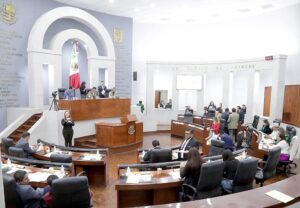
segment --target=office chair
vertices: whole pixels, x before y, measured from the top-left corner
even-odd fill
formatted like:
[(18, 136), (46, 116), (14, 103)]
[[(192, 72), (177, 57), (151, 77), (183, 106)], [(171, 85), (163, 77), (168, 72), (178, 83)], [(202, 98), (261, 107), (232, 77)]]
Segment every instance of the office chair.
[(172, 160), (172, 150), (170, 149), (152, 149), (151, 152), (151, 156), (150, 163), (169, 162), (173, 161)]
[(5, 204), (6, 208), (22, 208), (23, 206), (20, 198), (16, 190), (16, 184), (15, 180), (12, 176), (5, 174), (3, 174), (3, 181), (5, 200)]
[(51, 162), (66, 163), (72, 163), (72, 157), (71, 155), (63, 154), (53, 154), (55, 153), (51, 154), (50, 159)]
[(211, 139), (211, 144), (208, 155), (209, 156), (222, 155), (222, 154), (224, 150), (224, 141), (219, 140), (215, 139)]
[(9, 147), (13, 147), (14, 146), (13, 141), (12, 139), (8, 138), (2, 138), (2, 146), (5, 154), (7, 155), (10, 153), (8, 151)]
[(9, 147), (8, 150), (10, 156), (24, 158), (25, 156), (24, 150), (20, 148), (14, 147)]

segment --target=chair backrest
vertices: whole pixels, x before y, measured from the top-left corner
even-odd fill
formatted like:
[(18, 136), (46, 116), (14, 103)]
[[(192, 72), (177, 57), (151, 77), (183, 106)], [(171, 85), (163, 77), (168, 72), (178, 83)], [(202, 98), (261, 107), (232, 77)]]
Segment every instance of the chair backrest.
[(16, 190), (16, 183), (14, 179), (14, 178), (9, 175), (5, 174), (3, 174), (3, 180), (5, 199), (5, 204), (6, 208), (19, 208), (23, 207), (20, 199)]
[(64, 163), (71, 163), (72, 161), (72, 157), (71, 155), (63, 154), (57, 154), (53, 153), (52, 155), (51, 153), (50, 160), (51, 162)]
[(8, 150), (10, 146), (11, 148), (14, 144), (13, 145), (13, 140), (9, 138), (2, 138), (2, 145), (4, 152), (4, 153), (8, 155), (9, 154)]
[(252, 127), (256, 129), (258, 125), (259, 121), (259, 117), (260, 118), (258, 115), (254, 115), (254, 118), (252, 123)]
[(232, 190), (234, 193), (243, 191), (247, 190), (252, 189), (253, 185), (252, 187), (253, 182), (257, 169), (258, 164), (258, 160), (253, 158), (249, 158), (239, 161), (238, 167), (233, 181), (233, 190)]
[(151, 156), (150, 163), (169, 162), (173, 161), (172, 160), (172, 150), (170, 149), (153, 149), (151, 152)]
[(278, 164), (280, 158), (281, 148), (279, 147), (274, 147), (274, 148), (270, 150), (268, 154), (268, 158), (265, 165), (263, 169), (263, 178), (266, 179), (267, 179), (275, 175), (276, 173), (276, 168)]
[(208, 155), (209, 156), (221, 155), (223, 153), (224, 149), (224, 141), (215, 139), (211, 139), (211, 144)]
[(201, 169), (200, 175), (197, 186), (197, 191), (201, 193), (202, 197), (197, 197), (197, 199), (198, 199), (217, 196), (221, 194), (221, 190), (220, 186), (223, 174), (223, 162), (222, 160), (219, 160), (215, 161), (209, 162), (202, 164)]
[(14, 147), (9, 147), (8, 151), (10, 156), (24, 158), (25, 156), (24, 150), (20, 148)]
[(86, 176), (78, 176), (76, 177), (68, 177), (60, 179), (54, 180), (52, 184), (52, 207), (55, 208), (69, 207), (76, 208), (86, 208), (90, 207), (90, 196), (89, 191), (88, 180)]
[(289, 138), (287, 142), (290, 143), (293, 137), (296, 136), (297, 132), (296, 128), (292, 126), (288, 125), (286, 127), (286, 132)]
[(60, 99), (64, 99), (64, 92), (67, 90), (64, 88), (58, 88), (58, 98)]

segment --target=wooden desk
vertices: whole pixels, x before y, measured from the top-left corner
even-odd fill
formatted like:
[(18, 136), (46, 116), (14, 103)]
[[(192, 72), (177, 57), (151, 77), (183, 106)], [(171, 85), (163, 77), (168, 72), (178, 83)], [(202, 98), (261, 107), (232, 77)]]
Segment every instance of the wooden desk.
[(107, 118), (120, 117), (125, 116), (130, 113), (130, 98), (124, 98), (112, 99), (104, 98), (102, 99), (93, 99), (71, 100), (59, 100), (58, 103), (59, 109), (64, 110), (70, 110), (71, 116), (74, 121), (90, 120), (94, 119), (103, 118)]
[[(202, 116), (197, 115), (193, 115), (193, 124), (198, 124), (206, 127), (210, 127), (212, 125), (213, 121), (213, 119), (211, 118), (205, 118)], [(184, 122), (184, 116), (183, 114), (179, 114), (177, 117), (177, 120), (180, 121)]]
[[(188, 208), (211, 207), (233, 208), (243, 207), (247, 207), (251, 208), (258, 207), (272, 207), (276, 208), (287, 207), (287, 206), (300, 201), (300, 174), (290, 177), (281, 181), (259, 188), (254, 189), (234, 194), (227, 195), (213, 198), (193, 201), (192, 202), (178, 203), (171, 204), (158, 206), (151, 206), (154, 208), (163, 208), (167, 207), (174, 208), (180, 207), (181, 208)], [(295, 198), (295, 199), (290, 202), (286, 204), (280, 202), (264, 194), (272, 190), (276, 190), (282, 192)]]
[[(127, 177), (125, 176), (121, 176), (116, 185), (115, 188), (117, 192), (118, 207), (127, 207), (142, 206), (162, 204), (176, 202), (178, 196), (178, 192), (183, 182), (181, 178), (174, 178), (169, 174), (174, 170), (163, 170), (161, 174), (157, 175), (156, 171), (148, 171), (152, 176), (152, 181), (147, 183), (130, 184), (126, 183)], [(179, 169), (175, 170), (179, 172)]]
[(113, 123), (101, 122), (96, 124), (96, 144), (102, 147), (112, 148), (123, 147), (137, 144), (142, 142), (143, 138), (143, 123), (141, 122), (118, 123), (117, 123)]
[(247, 152), (248, 152), (248, 154), (253, 156), (256, 157), (263, 159), (265, 158), (265, 155), (268, 155), (268, 150), (260, 149), (259, 150), (259, 146), (258, 139), (259, 141), (259, 136), (257, 132), (253, 131), (251, 141), (251, 148), (249, 148)]
[[(107, 159), (107, 155), (102, 155), (102, 156), (101, 160), (85, 160), (81, 158), (85, 155), (92, 155), (89, 153), (75, 152), (71, 152), (72, 158), (72, 162), (74, 166), (75, 175), (76, 175), (84, 170), (87, 174), (88, 179), (90, 184), (95, 185), (106, 185), (107, 181), (107, 173), (108, 169), (107, 164), (108, 166)], [(37, 159), (50, 161), (50, 157), (47, 153), (43, 151), (39, 151), (39, 152), (33, 154), (33, 156)]]
[(206, 127), (196, 124), (191, 124), (176, 120), (172, 120), (171, 125), (171, 135), (174, 136), (181, 137), (183, 138), (185, 134), (185, 130), (188, 128), (192, 128), (194, 131), (194, 138), (198, 140), (200, 142), (202, 149), (202, 151), (204, 155), (208, 155), (209, 150), (209, 146), (207, 146), (206, 141), (205, 139), (209, 136), (209, 132), (210, 131), (206, 130)]

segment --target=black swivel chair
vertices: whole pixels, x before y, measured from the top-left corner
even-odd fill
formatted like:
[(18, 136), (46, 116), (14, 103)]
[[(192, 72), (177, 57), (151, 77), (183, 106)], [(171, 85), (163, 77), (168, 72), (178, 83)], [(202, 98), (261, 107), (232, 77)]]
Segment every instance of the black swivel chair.
[(229, 193), (235, 193), (244, 191), (249, 190), (253, 188), (253, 181), (257, 170), (258, 164), (258, 160), (257, 160), (253, 158), (248, 158), (243, 160), (241, 160), (238, 165), (238, 166), (233, 182), (232, 190), (223, 190), (224, 192)]
[(14, 146), (13, 141), (12, 139), (8, 138), (2, 138), (2, 146), (5, 154), (7, 155), (10, 153), (8, 151), (9, 147), (13, 147)]
[(50, 159), (51, 162), (66, 163), (72, 163), (72, 157), (71, 155), (63, 154), (53, 154), (55, 153), (51, 154)]
[(73, 208), (87, 208), (91, 207), (90, 200), (90, 196), (89, 189), (88, 180), (86, 176), (79, 176), (75, 177), (70, 177), (54, 180), (52, 184), (52, 208), (72, 207)]
[(224, 141), (219, 140), (215, 139), (211, 139), (211, 144), (208, 155), (209, 156), (222, 155), (222, 154), (224, 150)]
[(173, 161), (172, 160), (172, 150), (170, 149), (153, 149), (151, 152), (151, 156), (150, 163), (169, 162)]
[(256, 171), (255, 179), (257, 184), (260, 183), (260, 186), (263, 186), (265, 180), (266, 180), (272, 177), (276, 174), (276, 168), (279, 162), (280, 157), (281, 149), (280, 147), (274, 147), (274, 148), (270, 150), (268, 154), (268, 158), (266, 162), (265, 163), (263, 168), (258, 168), (257, 173)]
[(64, 99), (64, 92), (67, 90), (64, 88), (58, 88), (58, 98), (60, 99)]
[[(180, 194), (180, 201), (184, 201), (183, 200), (182, 196), (191, 200), (196, 200), (210, 198), (220, 196), (222, 193), (221, 187), (220, 185), (222, 180), (223, 172), (223, 161), (221, 160), (216, 160), (218, 161), (209, 162), (202, 164), (201, 169), (200, 176), (198, 181), (197, 188), (187, 184), (183, 184), (182, 188), (183, 192), (187, 192), (184, 194)], [(185, 194), (188, 193), (190, 194)]]
[(9, 147), (8, 152), (10, 156), (24, 158), (25, 156), (24, 150), (20, 148), (14, 147)]
[(14, 179), (14, 178), (9, 175), (5, 174), (3, 174), (3, 180), (5, 199), (5, 204), (6, 208), (22, 208), (23, 206), (21, 200), (18, 195), (17, 191), (16, 190), (16, 183)]

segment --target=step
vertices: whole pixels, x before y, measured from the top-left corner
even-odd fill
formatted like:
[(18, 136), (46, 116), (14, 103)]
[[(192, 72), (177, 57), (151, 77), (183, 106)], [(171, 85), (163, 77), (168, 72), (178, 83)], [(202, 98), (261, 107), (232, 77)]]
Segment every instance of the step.
[(77, 147), (84, 148), (93, 148), (91, 149), (97, 148), (96, 143), (95, 145), (83, 143), (84, 144), (81, 144)]
[(95, 141), (93, 140), (88, 140), (90, 141), (86, 141), (80, 144), (96, 145), (96, 139)]

